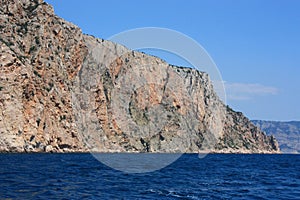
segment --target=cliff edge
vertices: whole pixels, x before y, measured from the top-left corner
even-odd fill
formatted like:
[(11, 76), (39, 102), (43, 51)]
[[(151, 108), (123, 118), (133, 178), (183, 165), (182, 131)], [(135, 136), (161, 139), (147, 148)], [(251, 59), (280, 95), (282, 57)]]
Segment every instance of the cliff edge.
[(214, 91), (208, 74), (192, 69), (173, 66), (158, 58), (134, 51), (115, 43), (83, 34), (79, 28), (55, 15), (52, 7), (41, 0), (1, 0), (0, 15), (0, 112), (0, 152), (85, 152), (89, 151), (110, 152), (196, 152), (206, 151), (229, 153), (280, 153), (278, 144), (273, 136), (267, 136), (249, 121), (242, 113), (234, 111), (222, 103)]

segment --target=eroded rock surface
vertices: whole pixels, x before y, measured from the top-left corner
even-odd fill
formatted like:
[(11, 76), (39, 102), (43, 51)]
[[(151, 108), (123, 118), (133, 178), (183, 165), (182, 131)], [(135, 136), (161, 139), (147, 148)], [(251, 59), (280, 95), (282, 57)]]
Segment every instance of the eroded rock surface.
[(268, 153), (279, 152), (278, 144), (274, 137), (265, 135), (245, 117), (240, 113), (235, 112), (221, 102), (214, 91), (208, 75), (192, 69), (173, 66), (156, 57), (133, 51), (114, 43), (83, 34), (79, 28), (55, 15), (52, 7), (41, 0), (30, 0), (14, 1), (2, 0), (0, 11), (0, 46), (0, 151), (5, 152), (83, 152), (87, 151), (114, 152), (197, 152), (201, 151), (255, 153)]
[(262, 130), (266, 132), (267, 135), (274, 135), (277, 139), (282, 153), (294, 153), (299, 154), (300, 152), (300, 122), (298, 121), (283, 122), (275, 121), (269, 121), (253, 120), (252, 122)]

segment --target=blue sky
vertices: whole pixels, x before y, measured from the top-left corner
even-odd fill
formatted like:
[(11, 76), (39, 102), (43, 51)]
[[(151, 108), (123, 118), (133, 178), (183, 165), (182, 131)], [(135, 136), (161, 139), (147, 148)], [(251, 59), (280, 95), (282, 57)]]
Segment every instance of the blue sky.
[[(153, 0), (149, 1), (133, 0), (124, 1), (70, 0), (59, 1), (55, 0), (45, 0), (53, 6), (57, 15), (81, 27), (83, 32), (105, 39), (117, 33), (131, 29), (143, 27), (161, 27), (176, 30), (194, 39), (205, 48), (219, 68), (226, 87), (227, 103), (234, 109), (242, 112), (251, 119), (276, 120), (286, 121), (295, 120), (300, 120), (300, 11), (300, 0), (223, 0), (208, 0), (204, 1), (198, 0), (183, 1), (169, 0)], [(157, 53), (173, 64), (182, 65), (181, 61), (163, 54)]]

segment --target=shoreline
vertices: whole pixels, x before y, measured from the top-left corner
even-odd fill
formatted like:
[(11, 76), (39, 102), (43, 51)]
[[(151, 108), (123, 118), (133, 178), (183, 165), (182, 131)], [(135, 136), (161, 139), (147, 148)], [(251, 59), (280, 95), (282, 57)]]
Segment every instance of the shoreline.
[(222, 155), (220, 154), (229, 155), (300, 155), (300, 153), (292, 153), (272, 152), (259, 152), (261, 153), (256, 152), (252, 153), (248, 152), (206, 152), (208, 153), (200, 152), (182, 152), (184, 153), (176, 152), (95, 152), (81, 151), (78, 151), (74, 152), (0, 152), (0, 154), (213, 154)]

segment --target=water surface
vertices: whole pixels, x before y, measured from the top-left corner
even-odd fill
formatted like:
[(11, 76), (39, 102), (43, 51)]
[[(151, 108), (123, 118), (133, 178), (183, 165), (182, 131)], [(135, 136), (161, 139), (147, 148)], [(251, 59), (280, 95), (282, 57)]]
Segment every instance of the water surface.
[(231, 155), (211, 154), (202, 159), (196, 154), (185, 154), (172, 164), (165, 168), (151, 173), (129, 174), (109, 168), (101, 163), (89, 154), (0, 154), (0, 199), (12, 198), (19, 199), (113, 199), (300, 199), (300, 155)]

